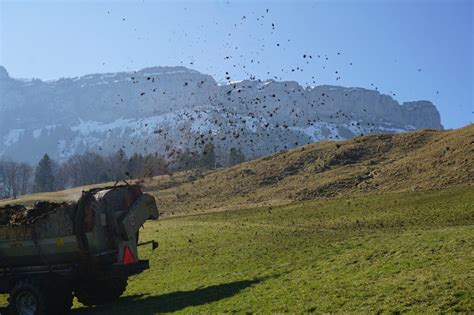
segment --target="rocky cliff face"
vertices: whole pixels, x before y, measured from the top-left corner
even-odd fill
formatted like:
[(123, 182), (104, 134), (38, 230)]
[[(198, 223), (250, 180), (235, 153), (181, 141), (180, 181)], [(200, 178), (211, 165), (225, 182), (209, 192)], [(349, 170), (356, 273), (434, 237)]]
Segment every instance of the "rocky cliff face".
[(391, 97), (372, 90), (331, 86), (319, 86), (307, 89), (295, 82), (253, 81), (247, 80), (220, 85), (210, 76), (182, 67), (153, 67), (134, 72), (95, 74), (51, 81), (12, 79), (4, 67), (0, 67), (0, 154), (28, 162), (36, 162), (45, 152), (59, 159), (65, 159), (75, 153), (93, 150), (107, 153), (123, 147), (128, 153), (139, 152), (158, 152), (164, 154), (172, 149), (189, 147), (198, 150), (204, 143), (212, 141), (223, 153), (232, 147), (240, 147), (248, 157), (262, 156), (283, 149), (325, 139), (347, 139), (361, 134), (401, 132), (421, 128), (442, 129), (439, 113), (430, 101), (407, 102), (401, 105)]

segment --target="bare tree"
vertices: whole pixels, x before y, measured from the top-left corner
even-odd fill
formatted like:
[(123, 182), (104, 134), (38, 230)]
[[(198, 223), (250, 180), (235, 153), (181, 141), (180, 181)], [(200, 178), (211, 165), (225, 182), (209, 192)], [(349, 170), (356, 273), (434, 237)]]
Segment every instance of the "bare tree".
[(157, 154), (153, 155), (150, 154), (144, 157), (143, 173), (141, 177), (141, 178), (145, 178), (152, 177), (157, 175), (161, 175), (169, 173), (169, 167), (168, 163), (164, 158)]
[(127, 178), (126, 171), (127, 173), (127, 164), (128, 160), (125, 152), (123, 149), (119, 149), (116, 153), (112, 154), (107, 157), (108, 165), (109, 165), (108, 172), (108, 176), (109, 176), (111, 180), (122, 180)]
[(24, 163), (20, 163), (18, 166), (18, 179), (19, 183), (18, 185), (19, 189), (18, 191), (20, 195), (24, 195), (29, 193), (32, 191), (33, 175), (33, 168), (28, 164)]
[(8, 193), (6, 185), (5, 166), (5, 162), (3, 158), (0, 161), (0, 198), (4, 198), (9, 197), (9, 193)]
[(14, 162), (11, 160), (6, 160), (4, 163), (4, 167), (5, 185), (7, 189), (8, 193), (8, 195), (14, 198), (15, 199), (18, 195), (18, 164)]
[(0, 164), (0, 170), (2, 186), (3, 195), (6, 197), (10, 197), (17, 198), (17, 196), (30, 193), (31, 191), (33, 170), (31, 166), (25, 163), (21, 163), (15, 162), (10, 159), (3, 159)]
[[(35, 169), (25, 163), (21, 163), (5, 158), (0, 158), (0, 198), (15, 197), (37, 191), (55, 191), (63, 189), (130, 178), (141, 179), (169, 173), (170, 164), (174, 161), (169, 161), (157, 153), (144, 155), (137, 153), (128, 158), (123, 150), (119, 150), (118, 152), (105, 156), (92, 152), (87, 152), (71, 156), (68, 160), (60, 163), (45, 155)], [(189, 169), (198, 166), (198, 153), (187, 151), (177, 157), (174, 163), (182, 169)]]
[(58, 179), (62, 184), (66, 188), (74, 187), (80, 185), (81, 161), (80, 155), (73, 155), (66, 161), (61, 164), (58, 174)]

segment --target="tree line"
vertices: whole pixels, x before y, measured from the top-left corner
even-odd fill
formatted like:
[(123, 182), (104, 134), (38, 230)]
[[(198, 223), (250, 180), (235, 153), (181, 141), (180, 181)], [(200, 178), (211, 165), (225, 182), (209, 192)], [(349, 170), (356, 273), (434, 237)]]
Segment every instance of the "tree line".
[(231, 148), (226, 157), (217, 158), (215, 145), (208, 143), (199, 151), (193, 151), (188, 149), (175, 151), (172, 158), (166, 158), (158, 154), (145, 154), (135, 153), (129, 156), (121, 149), (114, 153), (105, 156), (94, 152), (88, 152), (73, 155), (65, 161), (59, 162), (51, 158), (48, 154), (44, 155), (37, 165), (33, 167), (27, 163), (17, 162), (5, 157), (0, 159), (0, 198), (16, 198), (17, 196), (31, 193), (55, 191), (75, 187), (105, 182), (147, 178), (172, 172), (194, 169), (212, 169), (225, 166), (232, 166), (245, 161), (245, 156), (239, 148)]

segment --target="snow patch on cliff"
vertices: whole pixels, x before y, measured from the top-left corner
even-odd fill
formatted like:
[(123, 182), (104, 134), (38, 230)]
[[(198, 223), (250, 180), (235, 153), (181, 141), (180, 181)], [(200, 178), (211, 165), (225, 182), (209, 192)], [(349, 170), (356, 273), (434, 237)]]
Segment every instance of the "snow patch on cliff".
[(6, 147), (10, 146), (19, 141), (19, 140), (21, 136), (24, 132), (26, 130), (22, 129), (12, 129), (14, 130), (10, 130), (3, 138), (3, 142)]

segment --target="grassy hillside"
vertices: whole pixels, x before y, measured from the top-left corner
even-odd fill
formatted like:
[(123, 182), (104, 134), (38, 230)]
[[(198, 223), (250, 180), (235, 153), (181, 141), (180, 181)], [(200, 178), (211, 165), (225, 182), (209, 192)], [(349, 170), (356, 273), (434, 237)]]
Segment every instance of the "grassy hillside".
[[(378, 192), (397, 191), (412, 191), (459, 186), (470, 186), (474, 184), (474, 124), (464, 128), (451, 131), (422, 130), (410, 133), (391, 135), (375, 135), (365, 136), (342, 142), (320, 142), (239, 165), (231, 168), (208, 172), (191, 171), (156, 177), (145, 183), (145, 188), (154, 194), (158, 201), (162, 214), (169, 215), (199, 213), (218, 210), (241, 209), (258, 206), (287, 204), (296, 201), (310, 200), (320, 198), (356, 195)], [(14, 202), (31, 204), (35, 201), (44, 199), (60, 201), (77, 199), (84, 187), (54, 193), (32, 195), (20, 198)], [(14, 201), (8, 200), (0, 203), (4, 205)]]
[(386, 312), (448, 312), (455, 311), (474, 312), (474, 208), (474, 187), (466, 187), (420, 192), (394, 193), (306, 202), (280, 207), (254, 209), (170, 218), (147, 224), (142, 234), (145, 239), (156, 238), (162, 245), (155, 253), (145, 248), (141, 255), (151, 257), (152, 268), (131, 281), (125, 297), (117, 304), (87, 310), (77, 303), (74, 314), (154, 314), (159, 312), (216, 313), (229, 311), (246, 312)]
[[(166, 214), (189, 213), (227, 209), (246, 208), (259, 205), (271, 205), (284, 204), (295, 201), (308, 200), (324, 197), (332, 197), (391, 191), (411, 191), (474, 184), (474, 124), (465, 128), (447, 132), (426, 130), (394, 135), (376, 135), (366, 136), (343, 142), (328, 142), (316, 143), (212, 173), (179, 185), (162, 189), (152, 189), (161, 206), (161, 210)], [(155, 179), (157, 184), (166, 178)]]

